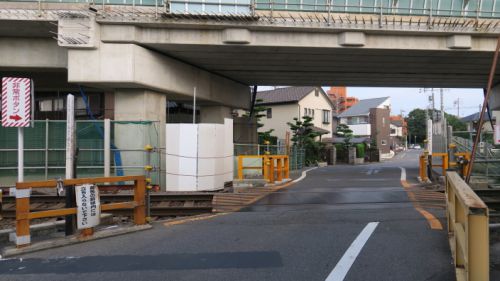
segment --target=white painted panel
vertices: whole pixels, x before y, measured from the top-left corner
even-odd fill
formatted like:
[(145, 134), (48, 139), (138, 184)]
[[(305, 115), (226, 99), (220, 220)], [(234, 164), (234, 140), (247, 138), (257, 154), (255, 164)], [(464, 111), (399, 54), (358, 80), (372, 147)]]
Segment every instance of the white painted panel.
[(182, 176), (167, 174), (167, 190), (170, 191), (196, 191), (196, 177), (194, 176)]
[(232, 119), (226, 119), (224, 125), (220, 124), (167, 124), (167, 158), (167, 191), (190, 191), (217, 190), (224, 188), (224, 182), (232, 180), (234, 168), (233, 163), (233, 124)]
[(198, 176), (198, 191), (201, 191), (216, 190), (221, 188), (217, 186), (215, 180), (215, 176), (211, 176), (207, 177), (200, 176), (199, 178)]
[(179, 150), (178, 154), (182, 156), (191, 157), (197, 157), (197, 144), (198, 126), (195, 124), (180, 124), (179, 141), (180, 141), (179, 146)]
[(198, 156), (202, 158), (213, 157), (217, 156), (217, 146), (223, 146), (223, 144), (217, 142), (216, 136), (216, 132), (217, 124), (199, 124), (198, 145)]

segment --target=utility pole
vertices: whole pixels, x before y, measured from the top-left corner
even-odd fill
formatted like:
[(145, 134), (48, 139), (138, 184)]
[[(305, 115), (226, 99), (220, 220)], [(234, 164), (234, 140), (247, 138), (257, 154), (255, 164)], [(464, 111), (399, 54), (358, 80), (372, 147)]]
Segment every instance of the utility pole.
[(458, 106), (457, 107), (457, 117), (460, 118), (460, 99), (459, 96), (455, 102), (454, 100), (454, 105)]
[(448, 142), (449, 140), (447, 138), (448, 134), (447, 133), (447, 123), (445, 118), (444, 105), (444, 97), (443, 93), (444, 91), (441, 87), (440, 90), (440, 107), (441, 115), (440, 113), (441, 119), (441, 124), (443, 140), (443, 150), (441, 151), (447, 151), (448, 146)]

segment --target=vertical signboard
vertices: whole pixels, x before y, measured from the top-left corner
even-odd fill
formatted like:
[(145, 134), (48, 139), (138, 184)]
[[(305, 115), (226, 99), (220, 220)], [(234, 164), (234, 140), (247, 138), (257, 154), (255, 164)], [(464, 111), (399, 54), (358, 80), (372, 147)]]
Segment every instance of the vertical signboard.
[(99, 225), (100, 221), (100, 204), (98, 188), (96, 185), (90, 184), (84, 184), (75, 186), (76, 199), (77, 207), (77, 229), (83, 229), (93, 227)]
[(496, 124), (498, 125), (495, 125), (494, 141), (496, 145), (500, 145), (500, 125)]
[(31, 99), (32, 95), (31, 80), (28, 78), (4, 77), (2, 80), (2, 127), (26, 127), (30, 126), (31, 116)]

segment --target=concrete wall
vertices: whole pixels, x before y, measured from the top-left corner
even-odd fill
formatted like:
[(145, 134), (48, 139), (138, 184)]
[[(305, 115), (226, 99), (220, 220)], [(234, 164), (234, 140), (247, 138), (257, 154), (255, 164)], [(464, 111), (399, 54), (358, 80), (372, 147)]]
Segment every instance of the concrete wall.
[(287, 122), (294, 122), (293, 118), (299, 117), (299, 106), (296, 104), (282, 104), (278, 105), (272, 105), (266, 106), (272, 109), (272, 118), (263, 117), (260, 122), (265, 125), (258, 130), (262, 132), (272, 129), (275, 129), (272, 133), (273, 136), (276, 136), (280, 139), (285, 139), (286, 133), (288, 131), (290, 131), (290, 127), (287, 124)]

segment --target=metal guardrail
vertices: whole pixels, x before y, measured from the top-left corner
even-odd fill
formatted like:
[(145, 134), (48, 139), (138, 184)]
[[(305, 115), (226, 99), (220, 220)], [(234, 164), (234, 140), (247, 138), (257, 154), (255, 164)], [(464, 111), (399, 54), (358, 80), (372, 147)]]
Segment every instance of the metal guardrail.
[[(58, 182), (55, 180), (48, 180), (50, 181), (24, 182), (16, 183), (16, 245), (18, 248), (27, 246), (31, 243), (30, 228), (30, 220), (34, 219), (72, 215), (77, 213), (77, 208), (66, 208), (49, 210), (34, 212), (30, 212), (30, 189), (35, 188), (56, 188)], [(134, 200), (126, 202), (103, 204), (101, 206), (101, 211), (106, 211), (118, 209), (133, 209), (134, 223), (138, 225), (146, 224), (146, 206), (145, 202), (146, 180), (145, 176), (123, 176), (119, 177), (82, 178), (78, 179), (67, 179), (63, 181), (63, 186), (72, 186), (80, 184), (88, 184), (134, 181)], [(82, 235), (88, 236), (93, 234), (93, 228), (82, 229)]]
[(486, 205), (457, 173), (453, 171), (448, 171), (446, 175), (446, 186), (447, 216), (449, 240), (455, 267), (457, 280), (485, 281), (489, 280), (489, 213)]

